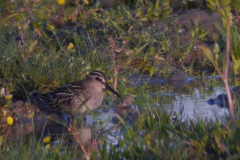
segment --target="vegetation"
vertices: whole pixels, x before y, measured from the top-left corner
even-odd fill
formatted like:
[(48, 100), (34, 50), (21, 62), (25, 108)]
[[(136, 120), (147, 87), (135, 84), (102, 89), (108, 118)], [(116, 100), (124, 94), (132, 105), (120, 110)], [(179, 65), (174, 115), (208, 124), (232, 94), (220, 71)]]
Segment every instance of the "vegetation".
[[(232, 15), (230, 11), (231, 10), (230, 5), (230, 0), (229, 1), (227, 0), (226, 1), (222, 0), (221, 2), (220, 0), (220, 6), (215, 5), (218, 4), (213, 2), (215, 1), (210, 1), (210, 8), (211, 8), (220, 14), (222, 18), (222, 22), (225, 30), (226, 30), (226, 60), (224, 69), (223, 73), (220, 69), (218, 65), (218, 63), (215, 59), (215, 57), (211, 51), (212, 50), (210, 50), (204, 46), (199, 46), (199, 48), (201, 48), (205, 54), (211, 61), (217, 70), (222, 79), (225, 84), (225, 85), (227, 92), (229, 107), (231, 118), (232, 123), (236, 122), (235, 121), (234, 117), (234, 113), (233, 108), (234, 110), (234, 105), (232, 99), (228, 82), (228, 73), (230, 62), (230, 31), (231, 29), (230, 28), (232, 24)], [(218, 44), (216, 43), (217, 39), (215, 35), (215, 53), (218, 54)], [(237, 63), (236, 56), (235, 57), (233, 53), (232, 56), (235, 61), (235, 63)], [(236, 67), (233, 68), (236, 69)]]
[[(238, 107), (234, 108), (231, 100), (229, 83), (234, 75), (239, 75), (239, 18), (240, 6), (238, 0), (228, 1), (224, 0), (192, 1), (156, 0), (115, 1), (71, 0), (50, 0), (46, 1), (28, 0), (20, 0), (18, 1), (0, 1), (1, 8), (0, 13), (0, 83), (1, 87), (0, 112), (0, 159), (52, 159), (145, 159), (239, 159), (240, 147), (239, 112)], [(38, 137), (34, 135), (22, 136), (17, 137), (10, 133), (15, 123), (11, 113), (8, 108), (12, 101), (28, 99), (28, 93), (37, 90), (43, 92), (51, 91), (64, 84), (84, 78), (92, 70), (101, 70), (111, 79), (109, 80), (122, 96), (130, 94), (135, 95), (134, 105), (138, 106), (136, 119), (130, 123), (124, 121), (125, 117), (116, 116), (119, 122), (116, 126), (121, 130), (121, 135), (116, 146), (109, 142), (108, 136), (112, 133), (105, 129), (106, 122), (101, 122), (95, 118), (99, 126), (98, 131), (92, 127), (92, 141), (86, 145), (81, 138), (79, 125), (75, 118), (71, 125), (67, 126), (71, 133), (58, 137), (58, 144), (54, 144), (44, 133)], [(226, 87), (230, 105), (231, 121), (226, 117), (216, 117), (215, 121), (208, 119), (199, 119), (195, 121), (187, 118), (183, 120), (182, 109), (179, 113), (167, 112), (163, 106), (172, 102), (172, 98), (153, 96), (153, 93), (173, 91), (173, 87), (166, 84), (158, 86), (154, 86), (147, 84), (129, 86), (127, 76), (136, 73), (148, 75), (147, 80), (154, 76), (168, 81), (176, 77), (183, 78), (187, 76), (198, 77), (208, 74), (215, 75), (217, 70)], [(190, 94), (194, 88), (185, 88), (179, 92)], [(112, 97), (106, 96), (106, 103), (113, 103)], [(179, 75), (175, 72), (179, 69), (184, 73)], [(204, 58), (202, 52), (196, 46), (202, 49), (204, 54), (208, 59)], [(28, 116), (29, 120), (34, 117), (31, 113)], [(209, 14), (200, 14), (205, 11)], [(220, 66), (224, 66), (223, 72)]]

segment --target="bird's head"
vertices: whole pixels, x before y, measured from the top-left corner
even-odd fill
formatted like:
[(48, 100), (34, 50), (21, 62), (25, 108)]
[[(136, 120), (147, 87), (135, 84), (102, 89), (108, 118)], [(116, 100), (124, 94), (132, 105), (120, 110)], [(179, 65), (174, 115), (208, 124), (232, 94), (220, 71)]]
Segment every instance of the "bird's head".
[(90, 73), (88, 77), (92, 79), (93, 80), (95, 80), (101, 84), (103, 89), (107, 89), (116, 95), (120, 98), (122, 97), (110, 86), (109, 85), (107, 82), (107, 80), (106, 76), (103, 72), (99, 71), (94, 71)]

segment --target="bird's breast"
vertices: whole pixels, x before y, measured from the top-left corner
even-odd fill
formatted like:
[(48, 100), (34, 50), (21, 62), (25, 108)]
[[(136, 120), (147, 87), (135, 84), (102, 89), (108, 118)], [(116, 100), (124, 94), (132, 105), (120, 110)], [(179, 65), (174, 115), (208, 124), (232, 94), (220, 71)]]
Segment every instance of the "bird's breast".
[(95, 91), (87, 92), (86, 91), (81, 93), (79, 96), (75, 96), (72, 100), (71, 104), (74, 109), (74, 111), (78, 110), (78, 108), (80, 109), (80, 113), (83, 113), (89, 109), (86, 108), (86, 104), (87, 106), (90, 110), (94, 110), (98, 108), (102, 103), (104, 96), (104, 94), (103, 89), (101, 92), (97, 92), (95, 89)]
[(99, 107), (102, 103), (104, 97), (104, 93), (102, 90), (101, 92), (97, 92), (91, 95), (89, 95), (89, 101), (88, 99), (87, 104), (91, 110), (94, 110)]

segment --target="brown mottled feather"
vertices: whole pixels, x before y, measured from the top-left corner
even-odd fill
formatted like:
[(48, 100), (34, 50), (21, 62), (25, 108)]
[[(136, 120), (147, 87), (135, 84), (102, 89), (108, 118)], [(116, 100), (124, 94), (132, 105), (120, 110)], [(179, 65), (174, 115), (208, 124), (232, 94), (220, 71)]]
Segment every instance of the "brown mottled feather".
[(58, 89), (53, 92), (51, 92), (44, 94), (39, 94), (37, 95), (39, 99), (43, 101), (45, 103), (49, 105), (49, 106), (54, 108), (58, 110), (62, 110), (62, 106), (65, 105), (69, 105), (74, 95), (77, 95), (78, 97), (79, 92), (83, 91), (84, 89), (83, 81), (76, 81), (78, 82), (73, 82), (62, 87)]

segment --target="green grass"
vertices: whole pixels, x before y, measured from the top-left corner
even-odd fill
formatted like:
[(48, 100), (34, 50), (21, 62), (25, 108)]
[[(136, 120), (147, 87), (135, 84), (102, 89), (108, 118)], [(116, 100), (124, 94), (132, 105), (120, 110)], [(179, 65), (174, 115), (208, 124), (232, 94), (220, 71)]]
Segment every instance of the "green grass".
[[(173, 5), (168, 6), (168, 1), (150, 1), (146, 4), (139, 0), (134, 1), (127, 5), (117, 5), (110, 9), (95, 11), (94, 2), (90, 1), (90, 6), (68, 2), (64, 7), (65, 18), (60, 16), (61, 8), (54, 0), (37, 2), (32, 1), (9, 2), (0, 2), (1, 10), (0, 16), (1, 20), (0, 29), (0, 86), (6, 89), (6, 93), (13, 93), (15, 98), (27, 99), (27, 93), (36, 90), (43, 92), (51, 91), (67, 83), (83, 79), (91, 70), (101, 70), (110, 78), (109, 83), (113, 84), (113, 79), (116, 75), (114, 67), (119, 67), (118, 80), (118, 90), (122, 96), (130, 93), (136, 96), (135, 103), (139, 108), (139, 117), (134, 124), (118, 124), (123, 137), (119, 139), (119, 147), (114, 146), (108, 142), (104, 129), (100, 127), (99, 139), (103, 141), (96, 147), (90, 146), (89, 150), (84, 146), (92, 159), (187, 159), (191, 158), (204, 159), (224, 158), (235, 159), (239, 157), (240, 148), (239, 111), (235, 111), (236, 119), (236, 125), (231, 125), (227, 118), (218, 117), (218, 121), (204, 120), (193, 121), (189, 120), (182, 122), (178, 120), (180, 113), (174, 115), (165, 111), (163, 105), (172, 103), (173, 97), (150, 96), (151, 93), (159, 93), (169, 91), (174, 92), (174, 87), (166, 85), (126, 87), (126, 82), (122, 81), (128, 75), (134, 73), (148, 73), (152, 76), (155, 73), (161, 77), (171, 77), (171, 72), (166, 62), (173, 62), (182, 67), (188, 75), (194, 76), (201, 75), (199, 69), (213, 68), (207, 60), (197, 61), (193, 60), (190, 65), (185, 66), (183, 60), (193, 48), (196, 40), (202, 43), (207, 32), (194, 23), (190, 30), (191, 36), (188, 44), (181, 46), (179, 42), (180, 36), (178, 27), (169, 15)], [(67, 146), (67, 142), (54, 145), (48, 148), (38, 139), (31, 137), (26, 140), (12, 140), (2, 139), (4, 128), (0, 129), (0, 159), (82, 159), (84, 155), (79, 147), (75, 144)], [(236, 57), (235, 65), (238, 69), (238, 58), (239, 22), (234, 22), (232, 29), (233, 35), (231, 41), (233, 45), (231, 53)], [(170, 20), (169, 25), (173, 32), (163, 27), (158, 30), (146, 29), (152, 22), (159, 19)], [(219, 83), (212, 79), (205, 82), (210, 84), (210, 89), (202, 92), (210, 94), (214, 86)], [(180, 93), (192, 95), (194, 88), (186, 87)], [(224, 37), (225, 33), (221, 30), (220, 42), (225, 43)], [(73, 50), (68, 50), (69, 42), (74, 44)], [(106, 98), (107, 103), (112, 102), (112, 98)], [(112, 60), (115, 55), (116, 61)]]
[[(94, 140), (91, 146), (84, 146), (87, 152), (92, 159), (98, 158), (101, 159), (181, 159), (189, 159), (190, 157), (194, 157), (200, 159), (225, 158), (238, 157), (240, 145), (238, 143), (240, 139), (239, 121), (239, 117), (236, 118), (236, 124), (234, 125), (230, 124), (227, 117), (219, 117), (217, 121), (207, 120), (202, 120), (192, 121), (189, 119), (183, 122), (179, 120), (181, 113), (174, 114), (165, 111), (163, 107), (165, 103), (168, 104), (169, 100), (159, 106), (156, 106), (163, 100), (158, 96), (151, 97), (145, 87), (140, 87), (142, 88), (135, 100), (135, 105), (139, 106), (140, 111), (139, 118), (132, 124), (127, 123), (123, 124), (120, 121), (117, 128), (121, 131), (122, 136), (120, 137), (118, 146), (113, 146), (108, 140), (107, 136), (109, 133), (103, 127), (106, 122), (102, 122), (99, 129), (93, 129), (93, 140), (97, 139), (98, 148), (94, 148)], [(51, 147), (47, 149), (45, 144), (31, 136), (24, 140), (19, 139), (15, 141), (15, 138), (9, 135), (8, 140), (4, 139), (1, 145), (1, 158), (6, 157), (9, 159), (63, 159), (82, 158), (84, 155), (76, 142), (72, 144), (66, 141), (60, 139), (61, 143), (51, 144)], [(236, 116), (239, 115), (239, 111), (236, 111)]]
[(79, 153), (76, 148), (66, 147), (67, 146), (62, 144), (58, 145), (54, 145), (56, 146), (53, 148), (49, 146), (45, 146), (44, 144), (39, 143), (34, 140), (30, 140), (30, 142), (29, 143), (21, 142), (23, 143), (16, 142), (9, 145), (5, 145), (2, 149), (0, 158), (3, 159), (7, 159), (11, 160), (16, 159), (22, 159), (20, 160), (27, 159), (54, 159), (71, 159), (75, 157), (81, 157), (82, 154), (79, 154)]

